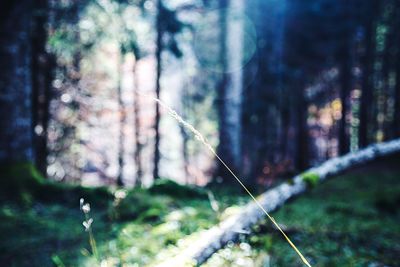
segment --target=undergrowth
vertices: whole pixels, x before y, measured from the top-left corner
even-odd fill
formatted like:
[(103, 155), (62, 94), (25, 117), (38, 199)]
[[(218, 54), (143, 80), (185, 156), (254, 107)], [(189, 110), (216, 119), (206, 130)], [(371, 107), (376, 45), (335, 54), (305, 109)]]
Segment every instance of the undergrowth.
[[(98, 262), (91, 254), (91, 248), (82, 225), (82, 214), (79, 208), (79, 198), (84, 197), (91, 205), (91, 217), (94, 221), (92, 225), (100, 261), (108, 266), (149, 266), (159, 255), (168, 256), (183, 240), (199, 231), (213, 226), (228, 213), (233, 211), (232, 205), (242, 205), (248, 201), (248, 197), (226, 187), (218, 190), (213, 188), (213, 193), (222, 211), (222, 215), (216, 213), (212, 208), (205, 189), (181, 186), (169, 181), (162, 180), (148, 190), (139, 189), (110, 192), (104, 188), (90, 189), (77, 186), (53, 184), (41, 180), (32, 192), (23, 187), (13, 193), (26, 194), (30, 197), (3, 198), (0, 204), (0, 266), (97, 266)], [(318, 185), (307, 194), (286, 205), (273, 215), (283, 226), (293, 240), (297, 243), (315, 266), (400, 266), (400, 252), (398, 223), (400, 219), (400, 171), (390, 167), (379, 166), (373, 170), (351, 172)], [(243, 234), (237, 243), (229, 243), (228, 247), (215, 254), (205, 266), (302, 266), (294, 252), (267, 221), (254, 227), (254, 234)], [(39, 192), (47, 193), (43, 197)]]
[[(8, 184), (8, 193), (1, 195), (0, 210), (0, 266), (97, 266), (100, 262), (107, 266), (118, 266), (122, 265), (141, 266), (151, 263), (160, 251), (176, 244), (180, 239), (201, 229), (209, 228), (218, 222), (218, 216), (212, 209), (205, 190), (200, 188), (183, 186), (167, 180), (160, 180), (148, 190), (141, 189), (110, 191), (105, 188), (87, 188), (79, 186), (60, 184), (49, 182), (38, 176), (33, 179), (31, 171), (35, 170), (29, 165), (18, 166), (12, 171), (3, 172), (7, 178), (25, 177), (16, 184)], [(88, 241), (88, 237), (82, 224), (82, 213), (79, 207), (80, 197), (91, 204), (90, 217), (84, 220), (94, 219), (91, 225), (96, 242), (98, 259), (92, 255), (93, 248)], [(244, 197), (236, 197), (225, 190), (217, 196), (218, 201), (227, 201), (221, 206), (225, 208), (239, 201), (244, 202)]]
[[(400, 266), (400, 232), (398, 227), (400, 219), (400, 171), (397, 166), (378, 165), (374, 168), (364, 168), (332, 179), (315, 187), (308, 193), (287, 204), (273, 214), (274, 218), (283, 223), (283, 227), (293, 240), (298, 243), (305, 255), (310, 259), (313, 266), (346, 266), (350, 267), (363, 266)], [(254, 228), (255, 233), (251, 235), (242, 235), (238, 244), (234, 244), (214, 255), (209, 261), (207, 266), (244, 266), (274, 266), (303, 266), (298, 261), (298, 257), (290, 248), (277, 231), (272, 229), (269, 223), (265, 221)], [(250, 251), (247, 246), (251, 247)]]

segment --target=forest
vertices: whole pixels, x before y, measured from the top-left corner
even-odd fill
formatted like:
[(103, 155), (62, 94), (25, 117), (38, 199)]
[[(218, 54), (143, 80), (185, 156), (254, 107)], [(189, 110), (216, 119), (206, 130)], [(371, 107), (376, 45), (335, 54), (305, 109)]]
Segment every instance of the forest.
[(400, 0), (18, 0), (1, 0), (0, 9), (0, 266), (45, 266), (208, 267), (343, 266), (392, 267), (400, 265)]

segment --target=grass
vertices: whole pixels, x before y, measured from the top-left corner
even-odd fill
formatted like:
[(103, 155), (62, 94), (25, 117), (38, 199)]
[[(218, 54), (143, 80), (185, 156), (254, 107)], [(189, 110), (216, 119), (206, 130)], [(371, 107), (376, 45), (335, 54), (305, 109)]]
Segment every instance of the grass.
[[(298, 198), (273, 214), (274, 218), (284, 226), (292, 239), (298, 246), (313, 266), (400, 266), (400, 230), (399, 226), (400, 218), (400, 169), (393, 163), (376, 163), (371, 166), (361, 168), (335, 178), (315, 187), (309, 193)], [(242, 236), (241, 244), (248, 244), (251, 248), (249, 253), (239, 247), (241, 245), (233, 245), (213, 256), (208, 266), (244, 266), (238, 263), (247, 261), (246, 266), (303, 266), (295, 253), (276, 230), (271, 232), (268, 221), (263, 223), (254, 228), (256, 234), (251, 236)]]
[[(28, 202), (11, 200), (0, 202), (0, 266), (97, 266), (98, 262), (92, 255), (87, 233), (82, 224), (85, 219), (79, 208), (79, 198), (84, 197), (91, 205), (90, 217), (94, 219), (92, 228), (101, 260), (109, 266), (143, 266), (152, 262), (160, 251), (172, 247), (181, 239), (190, 234), (199, 230), (209, 228), (218, 222), (218, 215), (212, 209), (205, 190), (197, 188), (181, 186), (169, 181), (160, 181), (149, 190), (132, 190), (124, 192), (124, 198), (117, 201), (111, 197), (105, 203), (103, 189), (99, 189), (101, 194), (96, 198), (96, 189), (91, 189), (90, 194), (84, 194), (86, 189), (67, 186), (62, 195), (64, 202), (58, 199), (60, 187), (55, 192), (49, 191), (45, 200), (32, 199)], [(237, 198), (231, 191), (223, 189), (217, 198), (223, 209), (239, 201), (243, 204), (245, 200), (244, 196)], [(173, 196), (175, 191), (179, 197)]]
[[(169, 251), (173, 251), (182, 239), (202, 229), (206, 229), (217, 223), (221, 215), (212, 210), (206, 191), (202, 189), (180, 186), (168, 181), (159, 181), (151, 190), (138, 190), (124, 191), (121, 198), (117, 200), (103, 189), (87, 189), (68, 186), (64, 188), (46, 185), (46, 189), (40, 188), (39, 192), (47, 193), (46, 197), (35, 198), (30, 196), (29, 201), (1, 200), (0, 205), (0, 266), (96, 266), (97, 262), (90, 254), (90, 247), (87, 234), (82, 225), (84, 218), (79, 208), (79, 198), (84, 197), (91, 205), (91, 216), (94, 220), (92, 226), (100, 257), (109, 266), (145, 266), (155, 261), (159, 255), (168, 256)], [(348, 173), (318, 185), (305, 195), (286, 205), (272, 216), (279, 222), (283, 224), (292, 240), (296, 243), (313, 266), (400, 266), (400, 231), (398, 225), (400, 218), (400, 169), (396, 163), (377, 163)], [(237, 244), (232, 243), (212, 257), (206, 266), (303, 266), (297, 255), (277, 231), (271, 231), (269, 222), (265, 221), (254, 228), (256, 234), (242, 236)], [(247, 196), (234, 192), (227, 187), (213, 192), (222, 210), (230, 206), (244, 203), (249, 201)]]

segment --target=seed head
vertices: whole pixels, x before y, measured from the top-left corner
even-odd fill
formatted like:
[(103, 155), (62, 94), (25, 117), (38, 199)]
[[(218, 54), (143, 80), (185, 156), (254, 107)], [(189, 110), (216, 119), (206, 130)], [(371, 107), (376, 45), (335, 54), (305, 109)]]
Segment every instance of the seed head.
[(89, 203), (85, 203), (82, 207), (82, 211), (86, 214), (88, 214), (90, 211), (90, 204)]

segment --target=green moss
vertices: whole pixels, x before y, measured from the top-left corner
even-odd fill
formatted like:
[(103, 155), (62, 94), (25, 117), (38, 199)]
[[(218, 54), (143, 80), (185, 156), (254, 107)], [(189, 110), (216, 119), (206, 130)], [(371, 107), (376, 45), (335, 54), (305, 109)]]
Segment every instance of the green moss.
[[(287, 232), (292, 240), (309, 260), (313, 266), (367, 266), (375, 263), (380, 266), (400, 266), (399, 252), (400, 246), (398, 242), (400, 235), (398, 228), (400, 200), (400, 185), (399, 180), (400, 170), (395, 166), (381, 166), (375, 164), (367, 168), (348, 173), (340, 177), (336, 177), (318, 185), (315, 189), (300, 197), (294, 201), (285, 205), (273, 215), (277, 222), (286, 226)], [(262, 229), (248, 239), (259, 255), (267, 250), (270, 256), (271, 266), (302, 266), (298, 256), (277, 231), (271, 232), (266, 228)], [(273, 241), (264, 238), (270, 236)]]
[(21, 200), (28, 203), (32, 201), (32, 192), (36, 190), (45, 183), (45, 179), (41, 176), (32, 163), (13, 163), (15, 164), (1, 165), (0, 168), (0, 175), (1, 173), (0, 184), (1, 198), (8, 199), (16, 199)]
[(131, 190), (127, 195), (127, 196), (116, 205), (112, 212), (114, 218), (122, 221), (133, 220), (137, 219), (141, 221), (158, 221), (161, 217), (167, 213), (168, 207), (171, 203), (171, 199), (164, 197), (154, 196), (143, 190)]
[(192, 197), (201, 198), (207, 198), (207, 195), (205, 191), (200, 188), (192, 186), (187, 186), (179, 184), (171, 180), (167, 179), (160, 179), (156, 181), (155, 182), (149, 189), (150, 192), (159, 194), (163, 194), (176, 197), (179, 198), (194, 198)]
[(0, 181), (0, 199), (7, 200), (7, 201), (14, 200), (27, 204), (32, 204), (35, 200), (47, 202), (53, 202), (66, 204), (70, 204), (76, 206), (82, 196), (88, 201), (103, 205), (112, 198), (112, 196), (105, 187), (95, 188), (87, 188), (76, 185), (72, 185), (54, 182), (43, 178), (32, 163), (15, 163), (17, 164), (5, 165), (0, 165), (0, 172), (1, 176)]
[(315, 187), (318, 183), (319, 179), (319, 175), (315, 173), (311, 172), (307, 172), (302, 174), (301, 175), (301, 176), (304, 182), (308, 184), (307, 185), (311, 187)]

